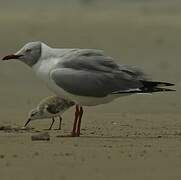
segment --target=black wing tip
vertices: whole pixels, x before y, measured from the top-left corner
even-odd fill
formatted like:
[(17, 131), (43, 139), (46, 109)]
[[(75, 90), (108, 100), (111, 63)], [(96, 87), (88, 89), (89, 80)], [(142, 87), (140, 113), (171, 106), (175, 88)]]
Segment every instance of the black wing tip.
[(174, 92), (177, 90), (173, 89), (163, 88), (156, 87), (153, 89), (146, 89), (134, 90), (126, 91), (114, 92), (111, 94), (143, 94), (141, 93), (150, 94), (159, 92), (163, 93), (161, 92)]
[(163, 88), (157, 88), (158, 92), (160, 91), (161, 92), (169, 92), (170, 91), (175, 92), (177, 90), (173, 89)]
[(175, 86), (175, 84), (173, 83), (158, 81), (143, 81), (145, 80), (141, 81), (145, 87), (157, 87), (170, 86)]
[(159, 84), (162, 85), (163, 83), (163, 86), (174, 86), (176, 85), (172, 83), (162, 82)]

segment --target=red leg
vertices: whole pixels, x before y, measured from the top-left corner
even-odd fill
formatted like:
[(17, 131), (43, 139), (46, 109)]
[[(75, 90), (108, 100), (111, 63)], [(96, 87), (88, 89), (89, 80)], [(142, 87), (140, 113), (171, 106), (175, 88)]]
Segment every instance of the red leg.
[(72, 133), (71, 135), (74, 136), (76, 136), (76, 130), (77, 122), (79, 115), (79, 107), (80, 106), (76, 105), (75, 117), (74, 122)]
[(78, 123), (77, 132), (77, 136), (80, 136), (81, 122), (81, 121), (83, 114), (83, 109), (84, 108), (80, 107), (79, 114)]

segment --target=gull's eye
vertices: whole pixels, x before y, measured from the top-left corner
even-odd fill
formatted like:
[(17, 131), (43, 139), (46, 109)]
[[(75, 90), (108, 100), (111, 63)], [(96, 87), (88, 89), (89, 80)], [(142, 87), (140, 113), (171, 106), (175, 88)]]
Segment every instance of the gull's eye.
[(26, 52), (29, 53), (33, 50), (31, 49), (26, 49)]

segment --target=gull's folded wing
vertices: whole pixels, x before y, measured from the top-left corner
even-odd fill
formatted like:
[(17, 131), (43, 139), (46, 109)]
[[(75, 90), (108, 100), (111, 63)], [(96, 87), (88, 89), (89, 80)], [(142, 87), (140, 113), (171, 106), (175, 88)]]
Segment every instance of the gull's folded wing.
[(56, 69), (51, 72), (51, 78), (54, 82), (57, 85), (66, 91), (72, 94), (81, 96), (102, 97), (106, 96), (115, 92), (116, 91), (123, 91), (131, 89), (136, 89), (142, 86), (140, 82), (139, 81), (135, 81), (123, 78), (125, 76), (121, 76), (121, 74), (103, 73), (81, 70), (76, 70), (68, 68), (59, 68), (61, 69)]
[(78, 50), (73, 50), (67, 54), (65, 54), (64, 58), (63, 56), (59, 65), (56, 69), (52, 70), (50, 74), (50, 78), (60, 87), (66, 91), (72, 94), (81, 96), (102, 97), (106, 96), (115, 92), (127, 91), (137, 89), (144, 85), (139, 81), (144, 79), (144, 74), (139, 70), (133, 67), (128, 66), (124, 65), (120, 65), (114, 62), (113, 58), (104, 55), (102, 51), (96, 50), (87, 49), (83, 50), (77, 49)]

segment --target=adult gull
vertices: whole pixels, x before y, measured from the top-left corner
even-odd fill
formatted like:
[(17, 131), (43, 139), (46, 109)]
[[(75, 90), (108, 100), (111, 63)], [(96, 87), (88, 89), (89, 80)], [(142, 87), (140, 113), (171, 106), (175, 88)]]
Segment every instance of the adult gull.
[(38, 77), (45, 82), (48, 87), (56, 94), (62, 98), (75, 102), (76, 106), (74, 123), (71, 136), (80, 136), (81, 121), (83, 113), (83, 106), (93, 106), (110, 102), (119, 97), (135, 94), (173, 91), (172, 89), (164, 88), (164, 86), (174, 86), (171, 83), (148, 80), (143, 72), (134, 66), (122, 65), (116, 63), (113, 58), (106, 55), (102, 50), (90, 49), (62, 49), (52, 48), (41, 42), (30, 42), (23, 47), (17, 52), (11, 55), (5, 56), (2, 60), (18, 59), (33, 69), (33, 70)]

